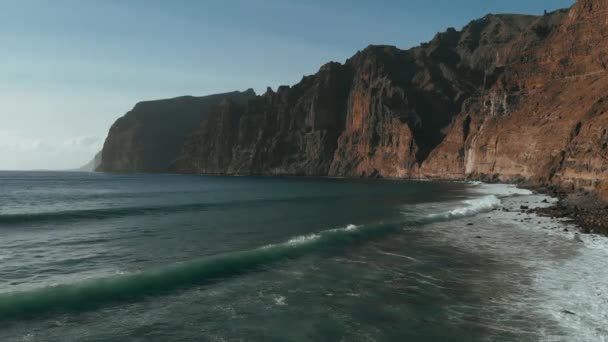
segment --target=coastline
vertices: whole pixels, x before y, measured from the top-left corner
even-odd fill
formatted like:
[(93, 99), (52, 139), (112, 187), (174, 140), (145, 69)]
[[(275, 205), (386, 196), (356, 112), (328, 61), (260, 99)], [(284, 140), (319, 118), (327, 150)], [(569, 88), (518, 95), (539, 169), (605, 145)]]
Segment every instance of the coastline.
[[(310, 202), (280, 202), (279, 207), (236, 206), (234, 211), (217, 210), (219, 232), (229, 232), (207, 249), (204, 244), (214, 236), (194, 223), (192, 231), (189, 224), (203, 219), (213, 221), (213, 215), (204, 210), (198, 215), (176, 211), (151, 212), (152, 216), (127, 215), (126, 219), (134, 230), (120, 230), (124, 221), (96, 221), (54, 221), (48, 224), (69, 228), (52, 234), (50, 261), (54, 264), (78, 259), (81, 251), (99, 258), (98, 264), (69, 264), (57, 274), (49, 274), (50, 283), (65, 285), (58, 288), (24, 288), (27, 292), (4, 306), (4, 316), (14, 317), (33, 297), (46, 299), (28, 306), (31, 314), (43, 318), (24, 330), (16, 320), (6, 331), (12, 336), (32, 332), (41, 339), (59, 341), (79, 332), (84, 323), (91, 333), (114, 327), (119, 335), (127, 337), (144, 317), (154, 316), (157, 323), (173, 322), (172, 312), (188, 312), (194, 323), (205, 321), (206, 310), (197, 310), (192, 302), (211, 308), (227, 304), (232, 312), (258, 312), (259, 308), (271, 307), (262, 318), (265, 323), (286, 318), (290, 322), (298, 322), (300, 317), (318, 317), (318, 309), (302, 305), (318, 298), (330, 309), (340, 306), (341, 317), (350, 317), (358, 324), (366, 324), (357, 314), (367, 308), (381, 315), (382, 320), (373, 320), (368, 327), (375, 329), (390, 316), (397, 320), (381, 326), (386, 332), (399, 321), (406, 327), (398, 333), (433, 337), (436, 324), (454, 331), (453, 336), (480, 336), (469, 340), (575, 341), (607, 342), (608, 332), (604, 324), (608, 314), (608, 271), (602, 263), (608, 256), (608, 241), (604, 236), (579, 234), (570, 220), (538, 215), (528, 210), (554, 206), (558, 198), (512, 184), (453, 181), (435, 188), (430, 184), (398, 184), (399, 180), (362, 186), (346, 180), (351, 189), (374, 188), (366, 200), (338, 201), (345, 210), (345, 221), (336, 226), (324, 217), (327, 205), (317, 194), (345, 193), (342, 186), (332, 189), (341, 180), (326, 182), (319, 178), (320, 183), (331, 183), (320, 192), (312, 190)], [(199, 184), (223, 184), (227, 179), (155, 177), (141, 175), (125, 179), (140, 178), (131, 193), (162, 198), (170, 209), (178, 203), (168, 196), (181, 189), (197, 191), (208, 188)], [(115, 260), (122, 260), (125, 241), (130, 245), (143, 246), (150, 242), (161, 241), (167, 254), (155, 269), (157, 243), (133, 257), (126, 255), (130, 266), (107, 270), (107, 252)], [(6, 254), (7, 260), (32, 255), (27, 248), (38, 248), (39, 240), (31, 247), (15, 228), (17, 242)], [(262, 193), (269, 185), (254, 178), (237, 181), (225, 188), (232, 197), (242, 199), (233, 189), (254, 191), (241, 184), (252, 181)], [(83, 298), (95, 298), (79, 326), (69, 324)], [(52, 332), (57, 338), (48, 338), (46, 313), (54, 310), (66, 312)], [(276, 184), (289, 199), (301, 189), (309, 189), (309, 181), (290, 182), (295, 188), (285, 188), (280, 180)], [(406, 194), (420, 186), (414, 202), (394, 201), (382, 195)], [(367, 221), (352, 214), (375, 204), (380, 211)], [(263, 322), (245, 314), (234, 325), (245, 324), (263, 328)], [(209, 335), (225, 325), (211, 322), (196, 332)], [(246, 219), (245, 230), (238, 230), (241, 220), (232, 226), (225, 219), (237, 214)], [(282, 221), (276, 214), (287, 208), (295, 209), (292, 221)], [(134, 294), (151, 294), (154, 300), (135, 300), (122, 307), (122, 297), (133, 301)], [(305, 220), (306, 230), (278, 229)], [(101, 235), (99, 229), (83, 230), (83, 226), (120, 228)], [(266, 213), (269, 220), (259, 221), (261, 229), (252, 230), (256, 216)], [(217, 297), (215, 291), (237, 284), (225, 297)], [(172, 186), (158, 186), (167, 191), (163, 197), (154, 186), (165, 180)], [(222, 279), (221, 286), (212, 286), (204, 279)], [(161, 325), (155, 332), (181, 331)], [(281, 233), (264, 237), (267, 222), (271, 222), (269, 231)], [(386, 316), (387, 298), (396, 304)], [(345, 323), (343, 332), (352, 331), (350, 318)], [(320, 218), (319, 225), (305, 218), (311, 215)], [(99, 187), (93, 187), (91, 195), (97, 199)], [(77, 175), (74, 184), (82, 185), (82, 175)], [(305, 291), (292, 292), (304, 285), (310, 285)], [(417, 195), (422, 193), (433, 195), (425, 200)], [(75, 237), (70, 225), (83, 234)], [(301, 205), (316, 202), (317, 209)], [(222, 315), (223, 306), (210, 315)], [(181, 255), (191, 247), (195, 254)], [(263, 295), (259, 295), (259, 288), (270, 289)], [(110, 192), (119, 204), (122, 197)], [(115, 181), (125, 184), (122, 177), (114, 177)], [(217, 246), (223, 241), (230, 241), (231, 245)], [(338, 253), (327, 254), (334, 246)], [(242, 244), (231, 244), (239, 238)]]
[(393, 181), (436, 182), (455, 182), (493, 184), (511, 185), (522, 189), (526, 189), (556, 199), (553, 205), (534, 208), (519, 208), (523, 211), (557, 219), (565, 219), (573, 223), (582, 234), (598, 234), (608, 238), (608, 202), (601, 200), (594, 192), (585, 192), (578, 190), (567, 191), (554, 186), (536, 186), (524, 183), (495, 182), (487, 182), (482, 179), (463, 179), (421, 178), (371, 177), (317, 176), (306, 176), (283, 174), (240, 175), (218, 174), (197, 174), (214, 177), (270, 177), (316, 179), (355, 180)]
[[(436, 224), (432, 234), (447, 244), (468, 249), (480, 255), (507, 265), (516, 265), (515, 269), (497, 270), (499, 279), (516, 290), (503, 296), (491, 297), (491, 301), (529, 318), (541, 318), (538, 323), (543, 333), (542, 341), (589, 341), (608, 342), (608, 330), (605, 326), (605, 320), (608, 316), (608, 289), (605, 285), (608, 280), (608, 271), (604, 266), (604, 261), (608, 256), (608, 240), (605, 235), (591, 232), (585, 233), (579, 223), (594, 217), (582, 213), (589, 208), (582, 208), (575, 212), (569, 209), (587, 198), (579, 199), (580, 194), (563, 194), (564, 198), (552, 197), (550, 191), (528, 188), (530, 192), (500, 197), (502, 201), (490, 211), (455, 221)], [(494, 184), (478, 183), (482, 194), (492, 193), (483, 191)], [(508, 315), (488, 324), (499, 326), (501, 320), (508, 319)], [(516, 334), (527, 334), (525, 330), (518, 330)], [(459, 222), (458, 229), (454, 229), (454, 222)], [(569, 216), (578, 213), (576, 220)], [(505, 185), (496, 185), (498, 189)]]
[(581, 234), (596, 234), (608, 237), (608, 203), (598, 198), (597, 195), (591, 192), (573, 191), (565, 191), (555, 188), (540, 187), (538, 188), (529, 188), (529, 189), (556, 199), (555, 203), (548, 207), (529, 209), (524, 211), (558, 219), (563, 219), (567, 222), (571, 222)]
[[(337, 176), (313, 176), (286, 174), (230, 174), (208, 173), (184, 173), (162, 172), (153, 174), (182, 175), (214, 177), (246, 177), (316, 179), (393, 181), (436, 182), (467, 182), (471, 183), (480, 182), (486, 184), (498, 184), (513, 185), (520, 188), (530, 190), (558, 200), (550, 206), (539, 208), (521, 208), (522, 211), (559, 219), (566, 219), (574, 223), (577, 229), (584, 234), (597, 234), (608, 237), (608, 202), (600, 199), (595, 193), (576, 190), (565, 190), (555, 186), (542, 186), (523, 183), (493, 182), (483, 178), (477, 179), (451, 179), (416, 177), (405, 178), (391, 177), (359, 177)], [(93, 171), (93, 173), (104, 173), (117, 174), (114, 172)]]

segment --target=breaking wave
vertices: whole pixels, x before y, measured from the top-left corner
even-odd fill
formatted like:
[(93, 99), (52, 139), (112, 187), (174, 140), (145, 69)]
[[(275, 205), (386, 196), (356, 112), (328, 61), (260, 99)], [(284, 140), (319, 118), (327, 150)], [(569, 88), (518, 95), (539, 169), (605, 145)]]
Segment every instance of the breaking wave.
[(55, 311), (64, 311), (87, 310), (107, 303), (132, 301), (150, 296), (166, 293), (173, 290), (199, 284), (214, 282), (265, 267), (270, 267), (273, 263), (298, 257), (321, 250), (351, 245), (389, 234), (400, 229), (400, 225), (382, 225), (362, 227), (351, 225), (344, 228), (330, 230), (311, 235), (293, 238), (283, 243), (273, 244), (250, 250), (227, 253), (172, 265), (151, 270), (100, 279), (94, 279), (75, 284), (67, 284), (36, 289), (29, 291), (0, 294), (0, 320), (19, 319)]
[(501, 204), (501, 200), (494, 195), (488, 195), (476, 199), (466, 200), (462, 202), (463, 206), (455, 208), (445, 212), (429, 214), (427, 218), (434, 219), (454, 219), (466, 217), (473, 216), (480, 213), (490, 211), (497, 207)]
[[(278, 262), (321, 251), (350, 246), (401, 231), (405, 227), (410, 227), (471, 216), (496, 208), (502, 202), (495, 194), (463, 201), (461, 206), (445, 211), (424, 216), (410, 217), (400, 223), (359, 226), (351, 225), (341, 228), (328, 230), (309, 235), (294, 237), (283, 243), (272, 244), (254, 249), (221, 254), (136, 273), (118, 275), (113, 277), (89, 280), (74, 284), (67, 284), (25, 291), (0, 294), (0, 320), (20, 319), (56, 311), (66, 311), (87, 310), (108, 303), (133, 301), (179, 289), (208, 283), (269, 267)], [(63, 215), (69, 218), (80, 213), (55, 213), (55, 217)], [(139, 208), (135, 210), (151, 210)]]
[(512, 184), (488, 184), (480, 182), (470, 182), (474, 187), (475, 192), (484, 196), (476, 198), (462, 201), (458, 206), (449, 210), (436, 213), (429, 214), (421, 220), (425, 222), (432, 221), (457, 219), (472, 216), (493, 210), (501, 205), (501, 198), (516, 196), (526, 196), (534, 193), (530, 190), (520, 188)]

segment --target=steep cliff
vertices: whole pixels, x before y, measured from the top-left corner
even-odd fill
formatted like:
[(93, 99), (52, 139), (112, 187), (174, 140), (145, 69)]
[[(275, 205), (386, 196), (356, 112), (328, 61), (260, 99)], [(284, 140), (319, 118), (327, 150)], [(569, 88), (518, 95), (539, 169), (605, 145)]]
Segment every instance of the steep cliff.
[[(520, 36), (538, 17), (511, 15), (496, 15), (472, 22), (459, 32), (453, 29), (437, 35), (430, 43), (405, 51), (389, 46), (371, 46), (359, 52), (344, 64), (330, 63), (322, 67), (316, 75), (306, 77), (294, 87), (281, 86), (276, 93), (271, 91), (241, 107), (227, 103), (212, 110), (213, 114), (203, 121), (197, 133), (189, 139), (179, 158), (171, 167), (174, 172), (233, 174), (275, 174), (390, 177), (419, 177), (418, 168), (444, 139), (446, 129), (461, 110), (466, 101), (479, 93), (492, 76), (496, 66), (496, 49)], [(461, 178), (464, 172), (451, 169)]]
[(226, 98), (242, 103), (256, 96), (252, 89), (244, 92), (236, 92), (200, 97), (187, 96), (164, 100), (149, 101), (137, 103), (134, 108), (114, 123), (110, 130), (102, 151), (101, 163), (96, 170), (104, 172), (166, 172), (171, 161), (175, 159), (182, 147), (184, 141), (195, 129), (200, 121), (204, 118), (211, 107), (218, 104)]
[[(496, 64), (502, 70), (497, 81), (471, 101), (471, 106), (457, 117), (444, 143), (435, 150), (428, 162), (422, 165), (421, 174), (441, 177), (445, 169), (445, 160), (451, 157), (456, 146), (462, 149), (462, 159), (453, 164), (467, 177), (496, 179), (506, 181), (526, 181), (543, 184), (555, 184), (565, 188), (589, 190), (607, 188), (599, 183), (606, 178), (608, 169), (608, 113), (606, 68), (608, 64), (608, 16), (608, 2), (601, 0), (580, 0), (570, 10), (538, 18), (519, 38), (496, 50)], [(470, 133), (464, 136), (463, 129)]]
[(224, 174), (279, 174), (327, 176), (339, 136), (343, 130), (346, 112), (346, 102), (351, 80), (351, 67), (329, 62), (314, 76), (304, 77), (301, 82), (292, 87), (282, 86), (275, 92), (270, 89), (263, 95), (251, 100), (243, 106), (228, 100), (212, 109), (210, 114), (204, 119), (196, 133), (188, 139), (181, 155), (172, 166), (173, 171), (178, 172)]
[[(608, 198), (608, 184), (602, 182), (608, 169), (608, 78), (605, 73), (608, 66), (608, 2), (601, 0), (579, 0), (572, 8), (538, 16), (510, 15), (490, 15), (472, 22), (460, 31), (450, 28), (429, 42), (407, 51), (388, 46), (371, 46), (359, 52), (342, 64), (331, 62), (293, 86), (283, 86), (245, 101), (225, 99), (210, 106), (209, 112), (189, 127), (189, 136), (178, 152), (167, 153), (157, 169), (185, 173), (229, 174), (271, 174), (333, 176), (461, 179), (487, 179), (548, 184), (574, 189), (596, 190)], [(143, 171), (129, 154), (120, 154), (121, 144), (107, 154), (136, 170)], [(167, 110), (158, 108), (157, 114), (166, 118)], [(150, 136), (166, 138), (161, 132), (150, 132)], [(168, 160), (174, 160), (167, 170)]]
[(101, 163), (102, 151), (98, 151), (100, 152), (96, 153), (92, 160), (91, 160), (86, 164), (76, 170), (76, 171), (89, 172), (94, 172), (98, 168)]

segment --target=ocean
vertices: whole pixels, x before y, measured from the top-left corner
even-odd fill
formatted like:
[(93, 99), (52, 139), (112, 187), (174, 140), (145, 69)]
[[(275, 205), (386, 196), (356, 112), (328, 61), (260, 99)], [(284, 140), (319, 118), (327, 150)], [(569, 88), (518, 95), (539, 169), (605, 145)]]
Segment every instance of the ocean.
[(0, 341), (456, 341), (608, 341), (608, 245), (605, 238), (592, 235), (579, 236), (567, 222), (521, 212), (520, 206), (534, 207), (550, 205), (553, 199), (508, 185), (455, 182), (424, 182), (266, 177), (222, 177), (178, 175), (110, 174), (58, 172), (0, 172)]

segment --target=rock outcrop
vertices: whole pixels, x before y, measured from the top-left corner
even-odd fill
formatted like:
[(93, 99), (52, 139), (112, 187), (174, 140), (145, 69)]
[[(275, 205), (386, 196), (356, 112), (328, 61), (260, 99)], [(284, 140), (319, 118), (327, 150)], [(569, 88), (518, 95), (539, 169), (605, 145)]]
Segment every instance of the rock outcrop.
[[(227, 96), (209, 106), (208, 115), (200, 115), (181, 129), (179, 139), (167, 132), (119, 122), (112, 128), (104, 149), (102, 171), (167, 171), (184, 173), (301, 175), (322, 176), (461, 179), (478, 179), (552, 184), (569, 189), (594, 190), (608, 198), (606, 175), (608, 168), (608, 24), (608, 2), (601, 0), (579, 0), (572, 8), (536, 16), (514, 15), (490, 15), (472, 22), (460, 31), (449, 29), (419, 47), (403, 50), (388, 46), (371, 46), (359, 52), (342, 64), (332, 62), (323, 66), (315, 75), (305, 77), (293, 87), (283, 86), (242, 102)], [(171, 121), (171, 110), (156, 103), (151, 103), (139, 112), (154, 112), (161, 128)], [(135, 133), (148, 136), (148, 142), (130, 136)], [(140, 128), (124, 130), (124, 126)]]
[[(496, 82), (471, 101), (472, 106), (462, 112), (450, 128), (455, 136), (461, 135), (461, 127), (469, 127), (468, 135), (461, 145), (463, 150), (463, 176), (467, 177), (508, 181), (526, 181), (538, 184), (556, 184), (564, 188), (590, 190), (596, 189), (600, 180), (605, 179), (608, 171), (607, 145), (608, 104), (605, 97), (608, 90), (608, 79), (606, 75), (608, 48), (608, 23), (607, 19), (608, 3), (602, 0), (580, 0), (568, 11), (561, 11), (539, 18), (517, 38), (496, 50), (496, 65), (502, 70)], [(422, 174), (435, 173), (440, 177), (445, 157), (453, 154), (453, 137), (434, 151), (435, 155), (421, 168)]]
[(236, 92), (199, 97), (186, 96), (171, 99), (141, 102), (136, 104), (134, 108), (114, 123), (111, 128), (104, 144), (101, 161), (96, 171), (107, 172), (166, 172), (170, 164), (178, 155), (186, 138), (195, 130), (198, 124), (206, 115), (210, 108), (227, 98), (242, 103), (254, 97), (255, 93), (251, 89), (244, 92)]
[(241, 106), (228, 99), (214, 108), (202, 122), (197, 132), (188, 139), (181, 155), (173, 164), (171, 170), (177, 172), (221, 174), (279, 174), (328, 176), (338, 138), (344, 129), (346, 110), (346, 101), (349, 93), (351, 78), (351, 68), (335, 63), (330, 63), (322, 67), (317, 75), (304, 77), (301, 82), (292, 87), (283, 86), (278, 88), (276, 92), (269, 88), (266, 93)]
[(98, 151), (100, 152), (96, 153), (92, 160), (91, 159), (88, 163), (77, 169), (74, 171), (89, 172), (93, 172), (97, 170), (97, 169), (101, 164), (102, 151)]

